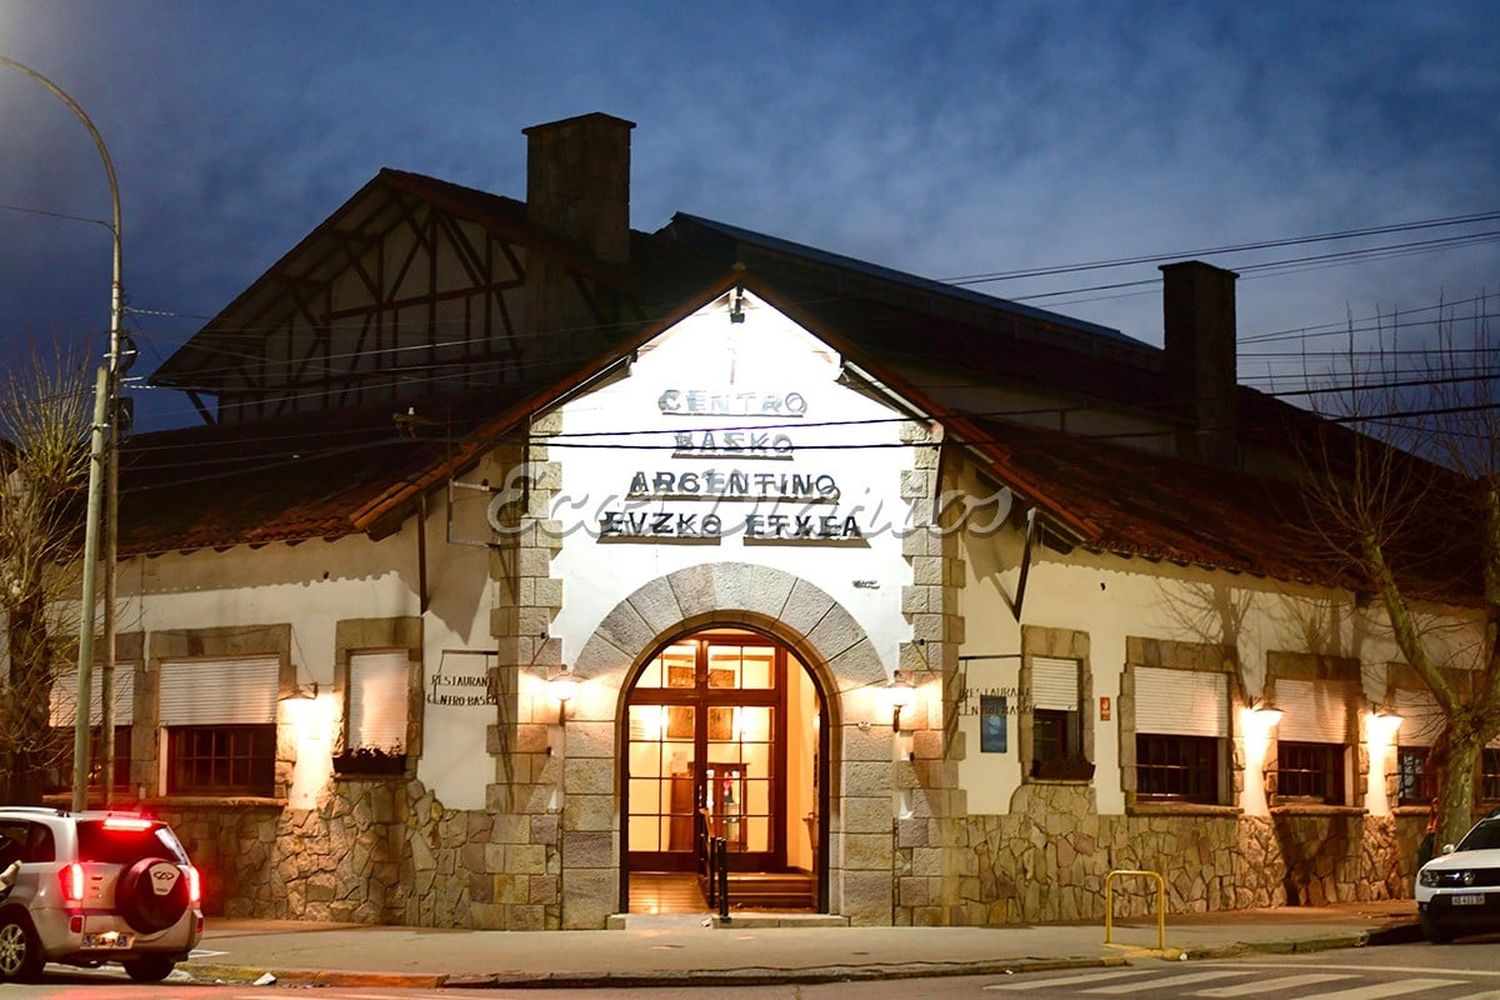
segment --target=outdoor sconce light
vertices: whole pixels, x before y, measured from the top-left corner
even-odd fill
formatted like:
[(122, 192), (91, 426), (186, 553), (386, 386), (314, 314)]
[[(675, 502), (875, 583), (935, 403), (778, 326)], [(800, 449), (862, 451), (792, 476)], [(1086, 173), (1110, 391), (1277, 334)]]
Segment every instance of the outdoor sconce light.
[(1371, 708), (1370, 717), (1372, 724), (1372, 737), (1378, 738), (1384, 742), (1389, 743), (1394, 734), (1398, 732), (1404, 721), (1404, 717), (1387, 707), (1378, 705)]
[(316, 700), (319, 694), (319, 682), (313, 681), (308, 684), (295, 684), (282, 700)]
[(569, 666), (564, 665), (560, 670), (549, 678), (547, 682), (548, 693), (551, 697), (559, 702), (559, 724), (563, 724), (565, 720), (566, 703), (576, 696), (579, 684), (577, 678), (573, 675)]
[(1276, 725), (1280, 722), (1284, 715), (1283, 711), (1273, 706), (1264, 699), (1255, 699), (1250, 706), (1250, 711), (1268, 727)]
[(915, 702), (916, 690), (900, 671), (896, 671), (887, 689), (892, 709), (892, 724), (893, 732), (900, 732), (900, 718), (902, 710)]

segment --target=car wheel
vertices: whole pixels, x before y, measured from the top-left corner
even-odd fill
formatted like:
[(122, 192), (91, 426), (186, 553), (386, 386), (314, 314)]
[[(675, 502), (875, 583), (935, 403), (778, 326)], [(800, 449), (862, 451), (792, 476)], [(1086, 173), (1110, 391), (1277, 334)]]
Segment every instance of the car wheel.
[(1428, 942), (1436, 944), (1444, 944), (1453, 940), (1454, 934), (1452, 930), (1434, 919), (1427, 913), (1423, 911), (1420, 915), (1420, 925), (1425, 938)]
[(40, 976), (44, 963), (39, 944), (29, 923), (23, 915), (11, 914), (0, 919), (0, 981), (33, 982)]
[(163, 956), (149, 956), (125, 962), (124, 967), (127, 974), (132, 980), (140, 982), (158, 982), (165, 979), (175, 968), (175, 961)]

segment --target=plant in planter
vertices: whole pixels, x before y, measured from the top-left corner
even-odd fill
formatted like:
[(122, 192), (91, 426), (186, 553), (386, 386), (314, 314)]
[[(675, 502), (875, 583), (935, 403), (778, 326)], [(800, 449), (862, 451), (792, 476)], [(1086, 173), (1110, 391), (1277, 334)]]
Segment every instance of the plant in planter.
[(364, 746), (341, 749), (333, 758), (334, 773), (344, 775), (400, 775), (405, 773), (407, 757), (402, 746), (397, 745), (387, 748)]

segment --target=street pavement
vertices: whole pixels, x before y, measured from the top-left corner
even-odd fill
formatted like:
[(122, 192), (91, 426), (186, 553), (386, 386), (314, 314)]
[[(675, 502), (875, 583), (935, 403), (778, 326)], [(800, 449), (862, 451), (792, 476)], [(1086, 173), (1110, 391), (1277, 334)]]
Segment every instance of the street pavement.
[[(1136, 922), (1116, 928), (1115, 945), (1106, 945), (1098, 923), (997, 928), (879, 928), (756, 926), (746, 917), (719, 928), (702, 926), (700, 917), (631, 919), (623, 930), (532, 932), (467, 931), (250, 920), (211, 920), (198, 953), (181, 967), (196, 983), (249, 983), (269, 972), (283, 985), (424, 989), (458, 986), (588, 988), (755, 985), (884, 980), (940, 976), (1033, 974), (1049, 970), (1108, 970), (1150, 958), (1157, 942), (1155, 925)], [(1167, 957), (1199, 960), (1269, 952), (1282, 954), (1415, 939), (1415, 910), (1410, 900), (1323, 908), (1286, 908), (1171, 917), (1167, 929)]]

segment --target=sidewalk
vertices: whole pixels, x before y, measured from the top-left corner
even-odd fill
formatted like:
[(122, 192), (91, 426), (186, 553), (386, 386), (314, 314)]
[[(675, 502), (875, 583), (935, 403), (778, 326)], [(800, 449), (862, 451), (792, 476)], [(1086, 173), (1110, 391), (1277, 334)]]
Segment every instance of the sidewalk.
[[(1116, 947), (1105, 946), (1099, 924), (974, 928), (748, 927), (703, 927), (699, 917), (635, 919), (625, 930), (528, 932), (443, 930), (258, 920), (210, 920), (198, 956), (178, 967), (200, 982), (250, 982), (269, 971), (283, 984), (409, 987), (727, 985), (1015, 972), (1121, 964), (1148, 954), (1156, 945), (1156, 924), (1135, 920), (1115, 928)], [(1321, 908), (1287, 908), (1170, 917), (1167, 926), (1168, 956), (1217, 957), (1254, 952), (1304, 951), (1417, 939), (1414, 902), (1408, 900)]]

